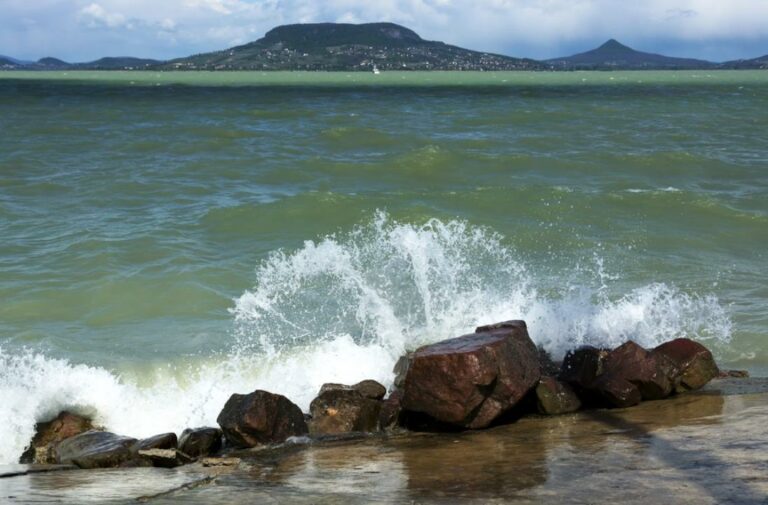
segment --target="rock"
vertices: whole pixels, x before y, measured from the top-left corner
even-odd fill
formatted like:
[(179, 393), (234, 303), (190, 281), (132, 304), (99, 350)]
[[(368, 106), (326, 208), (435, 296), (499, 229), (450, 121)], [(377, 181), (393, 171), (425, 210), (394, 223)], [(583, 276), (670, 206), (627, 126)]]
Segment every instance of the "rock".
[(153, 448), (138, 450), (138, 455), (143, 458), (147, 459), (151, 462), (152, 466), (166, 468), (173, 468), (193, 462), (193, 458), (175, 448), (168, 449)]
[(204, 457), (215, 453), (221, 449), (222, 445), (222, 430), (211, 427), (202, 427), (193, 429), (188, 428), (183, 431), (179, 440), (178, 449), (185, 454), (193, 458)]
[(562, 364), (559, 376), (560, 380), (568, 383), (581, 391), (590, 389), (597, 377), (603, 373), (603, 362), (608, 351), (590, 346), (581, 346), (575, 350), (567, 352)]
[(640, 403), (642, 399), (641, 393), (637, 386), (614, 374), (604, 374), (594, 381), (592, 388), (599, 392), (604, 399), (613, 407), (624, 408), (636, 405)]
[(123, 466), (140, 466), (132, 449), (138, 440), (133, 438), (120, 436), (110, 432), (94, 431), (90, 431), (68, 438), (58, 444), (55, 451), (57, 463), (64, 464), (73, 464), (83, 469), (102, 468), (109, 468)]
[(749, 372), (745, 370), (721, 370), (717, 378), (749, 378), (750, 376)]
[(379, 417), (379, 428), (382, 430), (386, 430), (394, 428), (401, 424), (402, 402), (402, 391), (397, 390), (392, 392), (388, 398), (382, 402)]
[(542, 347), (537, 348), (538, 353), (538, 357), (540, 369), (542, 375), (551, 376), (553, 377), (559, 374), (561, 368), (561, 364), (555, 362), (552, 358), (549, 352)]
[(135, 451), (157, 449), (176, 449), (178, 445), (177, 437), (175, 433), (163, 433), (165, 434), (160, 434), (147, 438), (138, 441), (135, 447)]
[(258, 390), (247, 395), (233, 394), (227, 402), (217, 419), (228, 441), (236, 446), (248, 448), (263, 444), (280, 443), (293, 436), (300, 436), (308, 433), (308, 428), (300, 408), (282, 395), (274, 394), (262, 390)]
[(403, 384), (402, 406), (404, 410), (425, 414), (437, 421), (465, 428), (476, 429), (486, 427), (520, 401), (538, 382), (540, 375), (537, 349), (529, 337), (524, 321), (510, 321), (478, 328), (475, 333), (420, 348), (412, 356)]
[(386, 394), (387, 390), (383, 385), (373, 380), (364, 380), (350, 387), (358, 392), (365, 398), (376, 400), (382, 400)]
[(203, 467), (223, 467), (236, 466), (241, 463), (241, 459), (236, 457), (218, 457), (216, 458), (204, 458), (199, 461)]
[(577, 411), (581, 406), (581, 401), (571, 387), (564, 383), (559, 381), (553, 377), (542, 377), (536, 387), (537, 406), (540, 413), (550, 415), (555, 415), (568, 413)]
[(409, 352), (399, 358), (395, 365), (393, 369), (393, 373), (395, 374), (394, 382), (393, 383), (396, 390), (402, 388), (414, 353), (413, 352)]
[(26, 464), (54, 464), (56, 459), (55, 450), (55, 445), (68, 438), (95, 429), (90, 418), (63, 411), (54, 419), (48, 422), (37, 423), (35, 427), (35, 433), (29, 445), (19, 459), (19, 463)]
[[(311, 435), (321, 435), (357, 432), (370, 432), (378, 430), (379, 418), (382, 402), (378, 400), (363, 396), (360, 391), (349, 386), (327, 384), (322, 387), (319, 395), (311, 402), (310, 411), (312, 418), (308, 427)], [(379, 390), (371, 385), (369, 393), (378, 396)]]
[(628, 341), (607, 354), (604, 360), (604, 373), (614, 375), (634, 385), (638, 388), (643, 400), (652, 400), (663, 399), (670, 395), (673, 389), (673, 378), (679, 374), (675, 364), (661, 354), (653, 354), (632, 341)]
[(678, 373), (673, 382), (674, 391), (679, 393), (700, 388), (712, 379), (719, 375), (719, 370), (710, 351), (702, 345), (692, 340), (685, 338), (679, 338), (659, 345), (651, 353), (664, 355), (677, 367)]

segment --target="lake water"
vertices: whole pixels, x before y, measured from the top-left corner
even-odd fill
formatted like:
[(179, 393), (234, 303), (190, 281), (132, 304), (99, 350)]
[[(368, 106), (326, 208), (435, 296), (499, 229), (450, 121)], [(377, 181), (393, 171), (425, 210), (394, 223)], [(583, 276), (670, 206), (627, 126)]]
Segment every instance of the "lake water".
[(212, 423), (229, 395), (259, 388), (286, 394), (305, 409), (323, 382), (352, 382), (371, 377), (390, 385), (394, 361), (406, 350), (471, 331), (478, 324), (514, 318), (526, 319), (532, 338), (557, 356), (578, 344), (614, 345), (630, 338), (647, 347), (681, 335), (697, 339), (712, 348), (720, 364), (766, 375), (768, 368), (768, 71), (700, 72), (445, 73), (286, 73), (0, 72), (0, 410), (0, 464), (15, 461), (32, 434), (35, 421), (50, 418), (63, 408), (90, 413), (110, 429), (134, 437)]

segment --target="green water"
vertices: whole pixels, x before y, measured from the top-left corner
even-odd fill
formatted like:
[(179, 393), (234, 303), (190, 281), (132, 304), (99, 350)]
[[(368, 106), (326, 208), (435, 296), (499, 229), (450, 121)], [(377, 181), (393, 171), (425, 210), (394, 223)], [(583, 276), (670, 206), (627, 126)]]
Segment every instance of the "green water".
[[(707, 341), (721, 362), (759, 372), (768, 369), (768, 71), (701, 72), (509, 73), (300, 73), (0, 72), (0, 353), (5, 369), (0, 385), (20, 397), (38, 394), (19, 377), (60, 374), (81, 363), (104, 381), (136, 385), (140, 399), (157, 386), (157, 370), (230, 362), (229, 355), (247, 356), (258, 370), (301, 354), (304, 364), (322, 344), (327, 377), (346, 367), (386, 380), (393, 357), (376, 361), (374, 350), (392, 353), (471, 329), (475, 317), (526, 317), (534, 339), (558, 353), (572, 344), (635, 338), (646, 346), (681, 334)], [(296, 364), (283, 379), (305, 389), (324, 380), (299, 374)], [(92, 407), (89, 395), (62, 385), (73, 402)], [(70, 362), (59, 371), (59, 357)], [(252, 376), (243, 388), (260, 382)]]

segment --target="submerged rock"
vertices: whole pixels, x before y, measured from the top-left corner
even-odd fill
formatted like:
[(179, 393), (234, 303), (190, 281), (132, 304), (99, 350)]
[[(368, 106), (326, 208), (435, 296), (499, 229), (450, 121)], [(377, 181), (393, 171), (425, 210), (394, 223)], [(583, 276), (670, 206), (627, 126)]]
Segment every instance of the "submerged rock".
[(73, 464), (84, 469), (117, 467), (124, 466), (142, 466), (132, 449), (138, 440), (133, 438), (121, 436), (109, 432), (95, 431), (89, 431), (84, 433), (68, 438), (59, 443), (55, 450), (57, 463), (64, 464)]
[(264, 444), (279, 443), (293, 436), (300, 436), (308, 433), (308, 428), (300, 408), (284, 396), (261, 390), (257, 390), (247, 395), (233, 394), (227, 402), (217, 419), (228, 441), (236, 446), (246, 448)]
[(92, 419), (62, 410), (55, 419), (45, 422), (37, 423), (35, 427), (35, 433), (29, 445), (21, 456), (19, 462), (25, 464), (51, 464), (56, 462), (55, 447), (61, 441), (74, 436), (94, 429)]
[(719, 375), (719, 370), (710, 351), (700, 343), (686, 338), (680, 338), (658, 345), (652, 352), (657, 355), (663, 355), (677, 367), (677, 374), (673, 381), (673, 387), (675, 392), (679, 393), (700, 388)]
[(204, 457), (215, 453), (221, 449), (222, 445), (222, 430), (212, 427), (188, 428), (183, 431), (179, 440), (178, 449), (185, 454), (193, 458)]
[(564, 383), (552, 377), (542, 377), (535, 389), (538, 411), (543, 414), (552, 415), (556, 415), (574, 412), (578, 410), (581, 406), (581, 401), (571, 387)]
[(486, 427), (520, 401), (537, 383), (540, 377), (538, 350), (528, 335), (524, 321), (508, 321), (478, 328), (475, 333), (419, 348), (411, 357), (403, 383), (402, 405), (404, 410), (425, 414), (439, 422), (472, 429)]
[(309, 433), (315, 435), (337, 434), (355, 432), (370, 432), (379, 430), (379, 416), (382, 405), (381, 399), (386, 391), (385, 387), (374, 381), (365, 381), (354, 386), (348, 386), (337, 384), (327, 384), (323, 385), (317, 398), (312, 401), (310, 406), (311, 420), (308, 424)]

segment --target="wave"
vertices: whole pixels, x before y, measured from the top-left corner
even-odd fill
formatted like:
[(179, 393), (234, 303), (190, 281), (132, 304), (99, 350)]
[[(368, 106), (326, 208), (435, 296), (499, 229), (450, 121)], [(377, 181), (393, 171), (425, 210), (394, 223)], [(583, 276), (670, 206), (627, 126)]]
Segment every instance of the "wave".
[(379, 211), (370, 222), (349, 231), (306, 242), (295, 251), (275, 251), (256, 267), (256, 285), (236, 299), (231, 309), (235, 344), (228, 352), (199, 360), (156, 369), (138, 378), (101, 368), (51, 358), (31, 351), (11, 352), (0, 347), (0, 393), (5, 403), (0, 415), (0, 463), (14, 463), (33, 434), (35, 422), (50, 419), (64, 408), (85, 413), (110, 430), (137, 437), (213, 423), (230, 394), (265, 389), (286, 395), (305, 410), (323, 382), (355, 382), (369, 377), (390, 386), (393, 366), (400, 354), (419, 346), (472, 331), (476, 325), (508, 319), (526, 319), (532, 339), (559, 358), (568, 348), (585, 343), (614, 346), (630, 338), (647, 347), (683, 335), (707, 342), (716, 350), (731, 338), (731, 317), (714, 295), (690, 293), (660, 281), (637, 287), (616, 298), (608, 296), (609, 288), (619, 277), (606, 274), (599, 256), (591, 273), (574, 282), (570, 273), (553, 282), (524, 263), (499, 233), (461, 221), (428, 220), (419, 224), (399, 222)]

